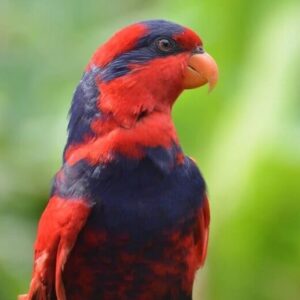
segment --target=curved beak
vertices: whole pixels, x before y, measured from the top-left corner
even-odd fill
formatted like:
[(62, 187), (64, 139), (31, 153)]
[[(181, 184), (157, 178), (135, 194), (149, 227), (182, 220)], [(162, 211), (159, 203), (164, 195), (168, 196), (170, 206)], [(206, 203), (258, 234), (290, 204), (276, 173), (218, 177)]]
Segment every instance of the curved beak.
[(184, 89), (190, 89), (194, 88), (199, 87), (208, 83), (210, 92), (213, 89), (217, 82), (218, 78), (218, 68), (216, 63), (210, 55), (206, 53), (200, 54), (194, 54), (189, 58), (187, 67), (184, 74), (183, 85)]

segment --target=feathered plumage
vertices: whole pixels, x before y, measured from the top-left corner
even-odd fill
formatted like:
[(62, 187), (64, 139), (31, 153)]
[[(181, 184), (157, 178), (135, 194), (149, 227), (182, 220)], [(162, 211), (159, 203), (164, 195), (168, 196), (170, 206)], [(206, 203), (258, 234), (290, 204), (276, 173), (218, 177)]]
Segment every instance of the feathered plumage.
[(18, 298), (29, 300), (86, 300), (135, 299), (144, 300), (191, 299), (192, 289), (195, 273), (204, 262), (207, 248), (209, 220), (209, 210), (204, 181), (195, 163), (182, 152), (171, 117), (171, 107), (183, 89), (195, 87), (208, 83), (213, 86), (217, 79), (217, 68), (212, 58), (205, 53), (200, 39), (192, 30), (167, 21), (155, 20), (134, 24), (120, 31), (96, 51), (88, 65), (74, 94), (70, 111), (69, 134), (64, 153), (63, 165), (55, 177), (49, 202), (40, 220), (35, 246), (34, 267), (29, 293)]

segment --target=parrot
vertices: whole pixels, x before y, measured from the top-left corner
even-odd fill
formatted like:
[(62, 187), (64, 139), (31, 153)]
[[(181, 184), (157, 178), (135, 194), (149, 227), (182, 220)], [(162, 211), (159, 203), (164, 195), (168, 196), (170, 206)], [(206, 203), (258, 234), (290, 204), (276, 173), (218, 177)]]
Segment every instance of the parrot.
[(218, 67), (214, 59), (205, 51), (201, 38), (192, 29), (169, 21), (157, 19), (141, 21), (127, 26), (115, 33), (94, 52), (73, 95), (69, 114), (68, 133), (61, 166), (54, 177), (49, 199), (39, 221), (34, 249), (33, 271), (28, 293), (17, 296), (21, 300), (191, 300), (195, 274), (205, 261), (208, 243), (210, 215), (206, 183), (194, 160), (183, 153), (171, 114), (175, 101), (184, 90), (208, 85), (211, 90), (218, 81)]

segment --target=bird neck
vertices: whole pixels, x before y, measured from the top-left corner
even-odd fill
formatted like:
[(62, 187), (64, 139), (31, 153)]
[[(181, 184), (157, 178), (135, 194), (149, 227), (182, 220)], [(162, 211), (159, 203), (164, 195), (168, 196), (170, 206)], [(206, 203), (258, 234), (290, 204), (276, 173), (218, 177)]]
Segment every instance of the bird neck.
[[(171, 116), (171, 106), (180, 93), (180, 89), (162, 93), (157, 90), (152, 90), (148, 84), (133, 84), (125, 78), (121, 80), (104, 83), (99, 80), (101, 71), (96, 68), (92, 68), (84, 74), (74, 94), (70, 112), (70, 119), (68, 127), (69, 134), (64, 153), (64, 161), (73, 164), (83, 159), (87, 160), (93, 164), (111, 161), (118, 155), (134, 159), (142, 159), (146, 154), (148, 149), (154, 149), (159, 148), (168, 151), (174, 146), (179, 144), (175, 128)], [(141, 91), (140, 87), (144, 87)]]
[(128, 128), (122, 126), (111, 116), (104, 117), (92, 123), (92, 129), (94, 136), (85, 140), (78, 144), (70, 144), (66, 147), (64, 160), (70, 164), (74, 164), (83, 159), (87, 160), (93, 164), (97, 164), (101, 162), (108, 162), (120, 155), (130, 159), (141, 159), (151, 152), (152, 149), (158, 149), (167, 153), (172, 150), (174, 146), (179, 149), (178, 144), (179, 144), (175, 128), (170, 114), (158, 111), (154, 111), (142, 118), (132, 126)]

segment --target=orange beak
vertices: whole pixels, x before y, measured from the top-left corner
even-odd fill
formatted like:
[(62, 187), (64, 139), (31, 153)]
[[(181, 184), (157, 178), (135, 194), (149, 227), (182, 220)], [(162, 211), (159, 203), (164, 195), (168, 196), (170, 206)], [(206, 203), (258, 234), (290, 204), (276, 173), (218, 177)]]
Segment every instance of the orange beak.
[(208, 83), (210, 92), (213, 89), (217, 82), (218, 78), (218, 68), (216, 63), (212, 57), (206, 53), (201, 54), (194, 54), (189, 58), (188, 65), (184, 73), (183, 86), (186, 89), (190, 89), (194, 88), (199, 87)]

